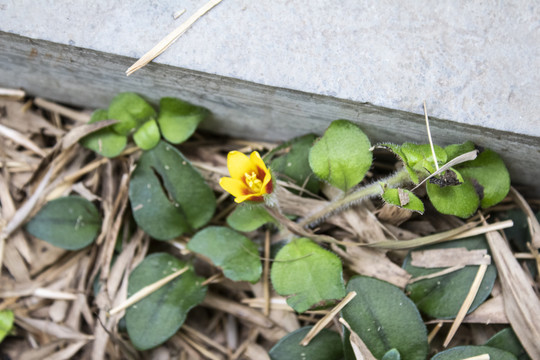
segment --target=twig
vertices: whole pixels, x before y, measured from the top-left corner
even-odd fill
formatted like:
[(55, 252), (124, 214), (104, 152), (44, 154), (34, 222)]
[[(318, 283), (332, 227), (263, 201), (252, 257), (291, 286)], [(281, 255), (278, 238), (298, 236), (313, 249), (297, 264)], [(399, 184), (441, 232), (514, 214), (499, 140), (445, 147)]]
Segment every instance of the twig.
[(34, 104), (39, 107), (49, 111), (54, 112), (78, 122), (87, 123), (90, 119), (90, 115), (84, 112), (77, 111), (60, 105), (46, 100), (41, 98), (34, 98)]
[(191, 26), (201, 17), (215, 6), (219, 4), (222, 0), (211, 0), (197, 11), (176, 29), (170, 33), (149, 51), (145, 54), (126, 71), (127, 77), (146, 65), (166, 50)]

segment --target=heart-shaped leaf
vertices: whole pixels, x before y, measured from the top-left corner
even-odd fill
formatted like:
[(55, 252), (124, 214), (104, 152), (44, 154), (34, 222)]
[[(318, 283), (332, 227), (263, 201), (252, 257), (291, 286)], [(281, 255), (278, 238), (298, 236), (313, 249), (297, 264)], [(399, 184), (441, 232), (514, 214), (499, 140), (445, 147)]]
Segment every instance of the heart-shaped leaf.
[[(432, 317), (440, 319), (455, 318), (469, 291), (478, 270), (478, 266), (467, 266), (463, 268), (444, 275), (429, 279), (420, 280), (408, 285), (406, 289), (410, 297), (422, 312)], [(416, 251), (421, 250), (455, 248), (464, 247), (469, 250), (482, 249), (487, 249), (487, 245), (484, 236), (477, 236), (433, 245), (414, 250)], [(475, 310), (478, 306), (484, 302), (491, 292), (496, 278), (496, 269), (492, 263), (488, 267), (476, 296), (469, 310), (469, 313)], [(403, 268), (414, 277), (412, 278), (432, 274), (445, 269), (442, 268), (423, 268), (411, 266), (410, 253), (404, 261)]]
[(462, 184), (453, 186), (446, 186), (442, 187), (438, 185), (428, 182), (426, 185), (427, 193), (431, 202), (436, 209), (443, 214), (454, 215), (463, 218), (467, 218), (473, 215), (479, 205), (480, 201), (474, 186), (469, 181), (465, 180)]
[[(400, 149), (406, 159), (406, 165), (412, 168), (416, 171), (425, 175), (426, 169), (432, 174), (436, 169), (430, 144), (422, 144), (404, 143)], [(447, 155), (444, 149), (434, 144), (434, 149), (438, 164), (444, 164), (447, 160)]]
[(155, 120), (151, 119), (140, 126), (133, 135), (133, 139), (140, 148), (144, 150), (149, 150), (155, 147), (159, 143), (160, 139), (160, 133), (159, 129)]
[(275, 360), (307, 359), (312, 360), (341, 360), (343, 356), (343, 350), (340, 337), (336, 332), (326, 329), (322, 329), (311, 341), (307, 346), (300, 345), (301, 340), (308, 334), (312, 327), (308, 326), (299, 329), (286, 335), (269, 351), (270, 359)]
[[(202, 302), (206, 294), (206, 287), (201, 286), (204, 279), (196, 276), (192, 268), (178, 277), (127, 309), (125, 315), (127, 330), (132, 343), (138, 350), (146, 350), (154, 347), (164, 342), (177, 332), (182, 325), (190, 309)], [(128, 296), (132, 295), (143, 288), (183, 268), (187, 264), (166, 253), (155, 253), (146, 257), (130, 274), (128, 282)]]
[(311, 308), (322, 307), (332, 304), (346, 295), (342, 274), (342, 265), (340, 259), (334, 254), (325, 250), (308, 238), (297, 238), (279, 250), (272, 267), (271, 274), (272, 283), (277, 293), (284, 296), (289, 296), (286, 301), (292, 308), (301, 313)]
[(178, 144), (188, 139), (195, 131), (199, 123), (207, 117), (209, 113), (207, 109), (197, 106), (191, 104), (175, 98), (168, 97), (160, 99), (160, 108), (158, 120), (159, 126), (165, 139), (174, 144)]
[(308, 158), (311, 147), (316, 139), (316, 135), (312, 134), (309, 134), (295, 139), (290, 142), (289, 150), (286, 154), (275, 159), (271, 163), (271, 169), (286, 181), (290, 181), (298, 186), (303, 187), (312, 193), (318, 193), (320, 186), (318, 179), (314, 175), (310, 167)]
[(231, 229), (224, 227), (213, 226), (206, 228), (195, 235), (188, 243), (188, 249), (207, 257), (217, 266), (223, 269), (223, 272), (226, 277), (234, 281), (249, 281), (253, 283), (257, 282), (260, 278), (262, 271), (262, 267), (257, 247), (250, 239), (239, 233)]
[(518, 360), (515, 356), (509, 352), (495, 348), (487, 346), (459, 346), (444, 351), (437, 354), (430, 360), (461, 360), (475, 357), (476, 356), (488, 354), (490, 359), (503, 360)]
[(466, 142), (462, 144), (454, 144), (446, 146), (444, 149), (446, 151), (448, 159), (447, 160), (449, 161), (461, 155), (474, 150), (475, 146), (473, 142), (469, 141)]
[(246, 232), (253, 231), (266, 224), (271, 223), (276, 223), (276, 221), (268, 212), (264, 207), (255, 205), (243, 204), (236, 207), (236, 208), (227, 218), (227, 224), (237, 231)]
[(427, 330), (415, 305), (398, 287), (377, 279), (361, 276), (354, 276), (347, 285), (347, 292), (355, 291), (358, 295), (342, 309), (342, 316), (349, 324), (352, 330), (357, 333), (371, 352), (377, 358), (381, 358), (394, 348), (404, 360), (424, 360), (428, 354)]
[(12, 311), (10, 310), (0, 310), (0, 343), (2, 342), (6, 335), (10, 333), (13, 327), (14, 321), (14, 315)]
[(138, 225), (154, 238), (160, 240), (169, 240), (186, 232), (190, 232), (206, 224), (211, 218), (215, 210), (216, 203), (214, 194), (202, 177), (179, 151), (169, 144), (162, 141), (157, 146), (143, 154), (140, 159), (130, 181), (129, 196), (134, 217)]
[(422, 202), (415, 194), (408, 190), (405, 189), (389, 188), (384, 191), (382, 197), (385, 202), (398, 207), (417, 212), (423, 214), (424, 210), (424, 206)]
[(146, 102), (143, 98), (136, 94), (129, 92), (117, 94), (111, 102), (109, 106), (108, 113), (110, 119), (120, 120), (119, 122), (113, 126), (114, 131), (121, 135), (127, 135), (146, 121), (156, 116), (156, 113), (152, 106)]
[(309, 163), (312, 170), (319, 178), (344, 191), (345, 191), (358, 184), (364, 177), (372, 162), (372, 154), (370, 150), (370, 144), (369, 140), (362, 130), (352, 122), (345, 120), (335, 120), (328, 128), (321, 139), (316, 142), (311, 149), (309, 156)]
[[(119, 135), (113, 130), (111, 126), (96, 131), (80, 140), (81, 145), (103, 156), (111, 158), (120, 154), (127, 144), (127, 137), (123, 135)], [(100, 109), (93, 112), (92, 116), (89, 123), (92, 123), (109, 119), (107, 110)]]
[(102, 221), (100, 216), (94, 205), (86, 199), (75, 196), (69, 196), (56, 199), (49, 202), (26, 224), (26, 230), (32, 235), (58, 247), (69, 250), (76, 250), (84, 248), (93, 242), (100, 230)]

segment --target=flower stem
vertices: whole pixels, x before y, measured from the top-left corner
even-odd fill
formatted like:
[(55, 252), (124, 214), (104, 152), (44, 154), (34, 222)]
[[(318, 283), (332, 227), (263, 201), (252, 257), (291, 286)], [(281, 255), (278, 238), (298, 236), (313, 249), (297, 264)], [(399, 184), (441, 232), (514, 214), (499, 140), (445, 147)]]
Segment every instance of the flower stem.
[(410, 181), (410, 178), (406, 169), (402, 168), (392, 176), (382, 181), (378, 181), (361, 188), (340, 198), (330, 203), (326, 207), (311, 215), (301, 220), (298, 224), (299, 226), (304, 227), (328, 216), (333, 213), (338, 212), (366, 198), (382, 194), (383, 190), (380, 183), (384, 183), (390, 187), (395, 187), (401, 185)]

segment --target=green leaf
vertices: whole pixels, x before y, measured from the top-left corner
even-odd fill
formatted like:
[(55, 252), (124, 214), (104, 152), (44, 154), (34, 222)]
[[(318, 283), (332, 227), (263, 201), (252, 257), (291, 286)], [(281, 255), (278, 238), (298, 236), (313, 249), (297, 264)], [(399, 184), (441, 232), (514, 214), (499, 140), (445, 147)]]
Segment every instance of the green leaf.
[[(127, 309), (125, 314), (127, 330), (132, 343), (138, 350), (146, 350), (158, 346), (174, 335), (183, 324), (190, 309), (202, 302), (206, 294), (206, 287), (201, 286), (203, 278), (197, 277), (192, 268), (178, 277)], [(132, 295), (143, 288), (185, 267), (185, 263), (166, 253), (155, 253), (146, 257), (130, 274), (128, 282), (128, 296)]]
[(347, 285), (347, 292), (355, 291), (358, 295), (342, 309), (342, 316), (349, 324), (352, 330), (356, 332), (376, 358), (381, 358), (394, 348), (404, 360), (424, 360), (428, 354), (427, 330), (416, 307), (412, 302), (398, 287), (377, 279), (361, 276), (354, 276)]
[(143, 153), (134, 171), (130, 182), (129, 195), (133, 214), (137, 224), (151, 236), (159, 240), (169, 240), (186, 232), (190, 232), (206, 224), (211, 218), (215, 210), (216, 204), (214, 193), (201, 176), (180, 152), (168, 143), (161, 141), (156, 147)]
[[(424, 210), (424, 206), (422, 202), (415, 194), (408, 190), (392, 188), (386, 189), (382, 195), (382, 197), (385, 202), (398, 207), (417, 212), (423, 214)], [(401, 196), (399, 195), (401, 191)]]
[[(436, 168), (432, 153), (430, 144), (421, 144), (405, 143), (401, 146), (401, 150), (407, 159), (406, 164), (418, 172), (425, 174), (426, 168), (431, 173), (435, 172)], [(435, 154), (439, 165), (443, 164), (447, 162), (447, 155), (444, 149), (439, 146), (434, 145)]]
[(2, 342), (6, 335), (10, 333), (13, 327), (14, 321), (14, 315), (12, 311), (10, 310), (0, 310), (0, 343)]
[(359, 183), (364, 177), (372, 162), (372, 154), (370, 151), (370, 141), (360, 128), (351, 122), (346, 120), (335, 120), (329, 127), (321, 139), (315, 143), (311, 149), (309, 156), (309, 164), (314, 173), (320, 178), (339, 188), (344, 191), (348, 190)]
[[(478, 266), (467, 266), (464, 268), (444, 275), (429, 279), (420, 280), (407, 286), (406, 290), (411, 298), (422, 312), (431, 317), (441, 319), (455, 318), (469, 291), (478, 270)], [(475, 236), (467, 238), (420, 248), (412, 251), (435, 249), (440, 249), (464, 247), (469, 250), (482, 249), (487, 249), (487, 245), (484, 236)], [(486, 300), (490, 294), (496, 278), (496, 271), (495, 267), (492, 263), (488, 267), (476, 296), (468, 312), (469, 313), (473, 311)], [(445, 269), (443, 268), (423, 268), (411, 266), (410, 252), (404, 261), (403, 267), (413, 278), (432, 274)]]
[(522, 360), (530, 359), (513, 330), (513, 329), (509, 327), (500, 331), (490, 338), (484, 345), (487, 346), (500, 349), (511, 353), (519, 359)]
[(447, 161), (451, 161), (453, 159), (461, 155), (474, 150), (475, 146), (473, 142), (469, 141), (466, 142), (462, 144), (455, 144), (449, 145), (444, 148), (448, 156)]
[(239, 233), (231, 229), (225, 227), (211, 226), (197, 233), (188, 243), (188, 249), (209, 258), (214, 264), (222, 269), (225, 276), (234, 281), (248, 281), (254, 283), (258, 281), (262, 273), (262, 267), (257, 247), (250, 239)]
[[(127, 137), (123, 135), (118, 134), (112, 130), (112, 126), (110, 126), (96, 131), (84, 137), (80, 142), (82, 146), (99, 154), (106, 157), (112, 158), (120, 154), (127, 144)], [(92, 123), (109, 119), (107, 110), (100, 109), (93, 112), (92, 116), (89, 123)]]
[(465, 163), (458, 167), (459, 171), (464, 177), (469, 179), (474, 184), (478, 184), (480, 188), (481, 207), (486, 208), (495, 205), (504, 199), (508, 193), (510, 188), (510, 175), (503, 161), (498, 154), (491, 150), (487, 149), (478, 155), (476, 159)]
[(93, 242), (100, 230), (102, 221), (100, 216), (94, 205), (86, 199), (75, 196), (69, 196), (56, 199), (49, 202), (26, 224), (26, 230), (32, 235), (58, 247), (69, 250), (76, 250), (84, 248)]
[(146, 102), (143, 98), (136, 94), (129, 92), (125, 92), (117, 95), (111, 102), (108, 110), (108, 114), (111, 119), (119, 120), (119, 123), (113, 125), (114, 131), (121, 135), (125, 135), (130, 134), (131, 130), (135, 129), (148, 120), (155, 117), (156, 113), (152, 106)]
[(462, 360), (468, 358), (485, 354), (489, 354), (490, 359), (503, 360), (516, 360), (516, 357), (509, 352), (487, 346), (459, 346), (444, 351), (437, 354), (430, 360)]
[(427, 193), (431, 202), (436, 210), (444, 214), (453, 215), (463, 218), (467, 218), (473, 215), (479, 205), (480, 201), (476, 191), (471, 182), (466, 181), (459, 185), (440, 187), (439, 185), (433, 184), (428, 182), (426, 185)]
[(399, 352), (395, 349), (390, 349), (382, 358), (382, 360), (401, 360), (401, 356)]
[(277, 225), (275, 220), (267, 211), (264, 207), (255, 205), (245, 204), (237, 205), (235, 209), (227, 218), (227, 224), (234, 229), (238, 231), (245, 232), (253, 231), (266, 224), (273, 223)]
[(174, 144), (178, 144), (188, 139), (195, 131), (199, 123), (207, 117), (209, 113), (207, 109), (197, 106), (191, 104), (175, 98), (165, 97), (160, 100), (160, 110), (158, 120), (159, 126), (165, 139)]
[(289, 150), (286, 154), (275, 159), (271, 163), (271, 169), (286, 181), (290, 181), (300, 187), (305, 186), (305, 189), (312, 193), (318, 193), (320, 188), (320, 184), (318, 180), (314, 175), (309, 164), (309, 153), (317, 135), (309, 134), (295, 139), (290, 142)]
[(160, 139), (160, 133), (159, 129), (155, 120), (151, 119), (143, 124), (133, 135), (133, 139), (137, 146), (144, 150), (149, 150), (155, 147), (159, 143)]
[(325, 250), (308, 238), (296, 238), (279, 251), (272, 266), (271, 275), (272, 284), (277, 293), (284, 296), (288, 296), (287, 303), (295, 310), (300, 313), (315, 307), (323, 307), (334, 303), (345, 296), (345, 289), (342, 274), (342, 265), (340, 259), (334, 254)]
[(343, 350), (340, 337), (336, 332), (326, 329), (324, 329), (316, 335), (306, 347), (299, 344), (312, 328), (312, 326), (308, 326), (299, 329), (286, 335), (275, 344), (269, 352), (271, 360), (289, 360), (293, 359), (320, 360), (341, 360), (343, 356)]

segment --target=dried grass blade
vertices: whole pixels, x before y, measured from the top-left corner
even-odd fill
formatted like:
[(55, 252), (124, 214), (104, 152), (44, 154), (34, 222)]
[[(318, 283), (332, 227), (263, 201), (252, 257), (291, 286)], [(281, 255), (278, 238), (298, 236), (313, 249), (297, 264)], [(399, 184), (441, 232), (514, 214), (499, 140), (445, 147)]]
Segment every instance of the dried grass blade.
[(339, 321), (341, 323), (349, 330), (350, 334), (349, 338), (356, 360), (376, 360), (376, 359), (357, 333), (353, 331), (348, 323), (342, 318), (340, 318)]
[(486, 234), (489, 246), (498, 271), (499, 277), (502, 287), (502, 294), (504, 301), (505, 312), (512, 327), (524, 348), (532, 359), (540, 359), (540, 322), (540, 301), (531, 286), (529, 279), (513, 255), (511, 249), (501, 235), (496, 232), (490, 232)]
[(88, 343), (88, 341), (78, 341), (57, 352), (42, 359), (45, 360), (68, 360), (73, 358), (73, 357), (82, 347)]
[(73, 128), (63, 137), (62, 142), (62, 149), (66, 149), (76, 144), (79, 140), (88, 135), (96, 131), (106, 127), (114, 124), (118, 122), (118, 120), (104, 120), (94, 123), (81, 125)]
[(337, 305), (327, 314), (317, 322), (299, 344), (306, 347), (312, 339), (323, 329), (329, 324), (332, 319), (358, 294), (354, 291), (348, 293), (344, 299)]
[(56, 103), (51, 102), (41, 98), (34, 98), (34, 104), (39, 107), (52, 112), (57, 113), (70, 119), (74, 120), (78, 122), (87, 123), (90, 119), (90, 114), (83, 112), (74, 110), (63, 106)]
[(28, 149), (29, 150), (42, 157), (44, 157), (48, 154), (44, 151), (37, 145), (29, 139), (15, 130), (1, 124), (0, 125), (0, 136), (3, 136)]
[[(462, 305), (459, 310), (455, 320), (451, 327), (443, 345), (446, 348), (454, 336), (457, 330), (461, 324), (474, 300), (479, 289), (482, 281), (487, 270), (488, 264), (483, 264), (479, 266), (477, 273), (475, 277), (468, 293)], [(485, 257), (489, 257), (489, 255), (485, 255)]]
[(0, 88), (0, 97), (7, 98), (15, 100), (19, 100), (23, 99), (26, 95), (26, 94), (23, 90), (17, 89), (4, 88)]
[(262, 327), (265, 328), (269, 328), (273, 326), (273, 322), (266, 317), (261, 313), (246, 306), (238, 303), (210, 292), (209, 291), (202, 304), (204, 306), (214, 308), (233, 315), (241, 319)]
[(170, 33), (149, 51), (145, 54), (130, 67), (126, 71), (127, 76), (128, 76), (146, 65), (166, 50), (191, 26), (201, 17), (215, 6), (219, 4), (222, 0), (211, 0), (199, 9), (190, 17), (176, 29)]
[(23, 326), (23, 327), (28, 326), (36, 329), (42, 332), (46, 333), (59, 339), (78, 340), (85, 341), (94, 339), (93, 336), (78, 332), (71, 328), (50, 321), (34, 319), (20, 316), (16, 316), (16, 322)]
[(151, 284), (144, 287), (128, 298), (125, 302), (111, 310), (109, 313), (110, 315), (114, 315), (141, 300), (145, 297), (156, 291), (162, 287), (190, 269), (187, 266)]

